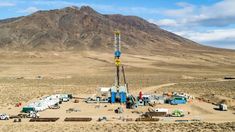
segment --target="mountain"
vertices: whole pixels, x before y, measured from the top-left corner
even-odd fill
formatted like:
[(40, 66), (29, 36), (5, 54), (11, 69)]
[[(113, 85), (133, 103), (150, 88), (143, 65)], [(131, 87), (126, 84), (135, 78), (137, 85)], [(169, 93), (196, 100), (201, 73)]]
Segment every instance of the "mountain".
[(2, 20), (0, 22), (0, 48), (8, 50), (21, 50), (25, 51), (38, 50), (51, 50), (66, 51), (70, 50), (75, 51), (88, 50), (112, 52), (113, 46), (113, 32), (116, 30), (120, 30), (122, 37), (122, 50), (129, 53), (155, 54), (156, 53), (170, 53), (178, 51), (191, 52), (195, 51), (198, 52), (213, 52), (223, 50), (220, 49), (203, 46), (194, 42), (162, 29), (156, 25), (136, 16), (125, 16), (117, 14), (109, 15), (100, 14), (88, 6), (82, 6), (81, 8), (75, 7), (68, 7), (60, 9), (45, 11), (39, 11), (27, 16)]

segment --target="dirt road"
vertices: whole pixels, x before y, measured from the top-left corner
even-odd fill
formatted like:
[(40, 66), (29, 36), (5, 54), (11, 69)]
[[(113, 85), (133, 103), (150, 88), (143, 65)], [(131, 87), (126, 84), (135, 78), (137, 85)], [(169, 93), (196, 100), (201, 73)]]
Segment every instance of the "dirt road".
[[(178, 83), (166, 83), (168, 84), (164, 84), (153, 86), (147, 87), (142, 89), (142, 92), (146, 93), (150, 93), (155, 92), (153, 91), (159, 88), (170, 86), (172, 86)], [(141, 91), (136, 91), (138, 90), (132, 92), (135, 94), (137, 94)]]

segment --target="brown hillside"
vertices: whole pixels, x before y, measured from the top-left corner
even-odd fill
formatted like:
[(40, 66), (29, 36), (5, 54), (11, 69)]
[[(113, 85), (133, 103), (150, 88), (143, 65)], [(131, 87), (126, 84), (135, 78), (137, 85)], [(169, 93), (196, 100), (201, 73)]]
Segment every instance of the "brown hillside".
[(136, 53), (141, 52), (141, 54), (164, 54), (166, 53), (171, 54), (176, 51), (193, 52), (191, 51), (204, 52), (214, 52), (221, 49), (210, 48), (205, 46), (200, 45), (194, 42), (181, 37), (167, 31), (161, 29), (157, 26), (141, 18), (133, 16), (113, 15), (104, 15), (97, 12), (88, 6), (84, 6), (80, 8), (76, 7), (68, 7), (60, 10), (40, 11), (28, 16), (3, 20), (0, 21), (0, 45), (2, 49), (15, 50), (56, 50), (60, 51), (69, 50), (73, 50), (78, 51), (83, 50), (104, 51), (111, 52), (113, 48), (113, 31), (117, 29), (121, 31), (122, 35), (122, 49), (127, 53)]

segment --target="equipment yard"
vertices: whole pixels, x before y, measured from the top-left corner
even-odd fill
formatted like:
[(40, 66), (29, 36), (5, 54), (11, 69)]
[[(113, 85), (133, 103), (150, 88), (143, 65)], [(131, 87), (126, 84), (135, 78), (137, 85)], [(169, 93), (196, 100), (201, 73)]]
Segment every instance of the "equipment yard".
[[(184, 110), (185, 116), (183, 117), (158, 117), (160, 122), (176, 122), (176, 120), (188, 120), (184, 122), (193, 122), (197, 121), (204, 122), (220, 122), (235, 121), (234, 114), (232, 110), (224, 111), (214, 110), (217, 106), (195, 99), (191, 102), (186, 104), (175, 105), (165, 104), (158, 104), (153, 107), (149, 106), (140, 106), (136, 109), (126, 109), (125, 105), (121, 104), (99, 103), (94, 103), (90, 104), (85, 102), (80, 98), (79, 103), (74, 103), (75, 99), (72, 99), (68, 102), (64, 102), (61, 104), (59, 109), (49, 109), (39, 112), (41, 118), (59, 118), (58, 122), (64, 122), (64, 119), (68, 117), (83, 117), (92, 118), (91, 122), (98, 122), (98, 119), (102, 117), (106, 117), (106, 122), (125, 122), (127, 118), (129, 121), (127, 122), (135, 122), (136, 118), (138, 118), (144, 113), (149, 111), (149, 108), (162, 108), (169, 109), (169, 113), (176, 109)], [(16, 115), (20, 113), (22, 108), (20, 107), (15, 107), (11, 109), (0, 109), (2, 113), (3, 112), (7, 113), (11, 115)], [(114, 110), (119, 107), (123, 107), (123, 113), (115, 113)], [(23, 119), (22, 118), (22, 122), (27, 122), (30, 120), (27, 118)], [(72, 111), (68, 112), (69, 109), (76, 109), (79, 111)], [(90, 95), (79, 95), (79, 97), (87, 97)], [(11, 122), (14, 120), (9, 120), (6, 122)]]

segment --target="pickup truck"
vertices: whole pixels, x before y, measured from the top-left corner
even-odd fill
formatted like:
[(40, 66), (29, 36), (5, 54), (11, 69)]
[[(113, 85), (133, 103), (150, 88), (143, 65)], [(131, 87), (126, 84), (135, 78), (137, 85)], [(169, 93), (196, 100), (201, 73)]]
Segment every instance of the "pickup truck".
[(0, 114), (0, 120), (9, 120), (9, 116), (6, 114)]

